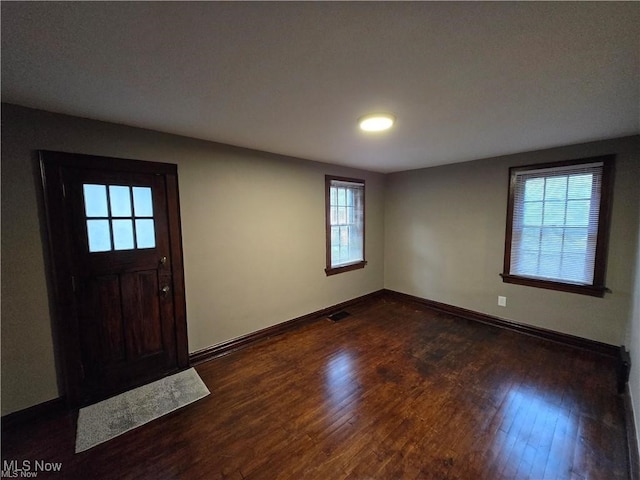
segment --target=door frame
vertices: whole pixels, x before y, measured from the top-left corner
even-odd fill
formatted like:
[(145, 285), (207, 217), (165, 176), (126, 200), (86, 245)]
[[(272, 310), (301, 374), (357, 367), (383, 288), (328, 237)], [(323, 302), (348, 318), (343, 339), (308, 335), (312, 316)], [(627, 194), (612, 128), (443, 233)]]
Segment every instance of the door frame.
[(167, 216), (169, 236), (169, 251), (173, 278), (174, 310), (177, 366), (179, 370), (189, 368), (186, 308), (177, 165), (173, 164), (52, 151), (38, 150), (45, 209), (52, 286), (54, 302), (53, 311), (56, 344), (61, 360), (64, 395), (70, 408), (78, 406), (81, 398), (82, 360), (80, 350), (79, 322), (75, 299), (73, 278), (71, 266), (72, 246), (72, 226), (67, 210), (63, 169), (69, 167), (161, 175), (165, 181), (167, 201)]

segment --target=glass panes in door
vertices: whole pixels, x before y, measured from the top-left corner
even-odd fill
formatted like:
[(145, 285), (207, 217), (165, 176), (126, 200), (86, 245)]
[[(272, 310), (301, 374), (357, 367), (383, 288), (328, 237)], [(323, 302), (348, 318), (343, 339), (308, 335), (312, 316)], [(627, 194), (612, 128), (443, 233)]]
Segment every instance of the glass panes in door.
[(84, 209), (86, 218), (88, 245), (89, 252), (103, 252), (115, 250), (125, 250), (155, 248), (155, 223), (153, 215), (152, 189), (148, 187), (98, 184), (83, 184)]

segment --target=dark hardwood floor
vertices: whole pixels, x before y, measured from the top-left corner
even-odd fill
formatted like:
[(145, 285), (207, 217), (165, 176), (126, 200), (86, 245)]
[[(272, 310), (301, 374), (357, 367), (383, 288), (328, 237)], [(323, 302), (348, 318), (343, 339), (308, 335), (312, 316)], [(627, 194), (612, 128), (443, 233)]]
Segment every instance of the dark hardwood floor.
[(435, 312), (424, 307), (383, 298), (350, 309), (351, 316), (337, 322), (324, 319), (196, 367), (212, 394), (207, 398), (86, 452), (74, 455), (75, 415), (58, 416), (5, 432), (2, 441), (2, 460), (63, 462), (58, 478), (245, 479), (582, 479), (628, 479), (623, 402), (616, 389), (613, 359)]

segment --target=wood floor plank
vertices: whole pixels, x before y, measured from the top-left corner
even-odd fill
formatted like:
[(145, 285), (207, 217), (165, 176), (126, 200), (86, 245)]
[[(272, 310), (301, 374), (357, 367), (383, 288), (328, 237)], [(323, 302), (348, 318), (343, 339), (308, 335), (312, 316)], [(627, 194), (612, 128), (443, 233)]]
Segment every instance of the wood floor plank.
[(606, 357), (466, 320), (394, 299), (382, 297), (350, 308), (350, 316), (336, 323), (323, 318), (290, 332), (248, 346), (196, 367), (212, 394), (187, 407), (80, 454), (74, 454), (75, 414), (62, 415), (8, 430), (2, 438), (2, 460), (62, 462), (62, 477), (42, 472), (37, 478), (270, 479), (409, 479), (510, 479), (628, 479), (623, 403), (616, 393), (614, 363)]

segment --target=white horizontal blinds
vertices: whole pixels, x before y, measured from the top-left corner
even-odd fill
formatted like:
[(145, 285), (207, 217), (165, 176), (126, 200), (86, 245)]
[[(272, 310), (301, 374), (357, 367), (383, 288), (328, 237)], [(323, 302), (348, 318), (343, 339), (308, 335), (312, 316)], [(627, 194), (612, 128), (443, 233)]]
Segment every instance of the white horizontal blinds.
[(574, 166), (517, 172), (514, 194), (514, 203), (510, 274), (583, 285), (593, 285), (602, 177), (602, 162)]
[(364, 184), (337, 180), (331, 180), (330, 189), (331, 264), (331, 268), (364, 261), (363, 235), (364, 225)]

